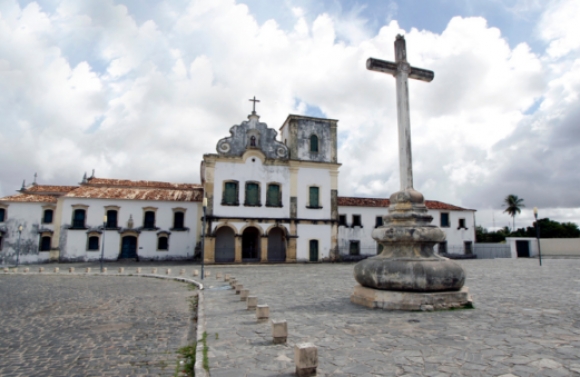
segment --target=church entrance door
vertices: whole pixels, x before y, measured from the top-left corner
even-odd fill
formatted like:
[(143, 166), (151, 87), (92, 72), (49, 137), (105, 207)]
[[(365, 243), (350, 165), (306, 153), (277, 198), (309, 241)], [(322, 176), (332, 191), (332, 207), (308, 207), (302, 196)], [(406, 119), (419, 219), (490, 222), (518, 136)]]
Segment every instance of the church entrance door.
[(235, 233), (231, 228), (227, 226), (223, 226), (217, 230), (216, 234), (215, 249), (215, 262), (233, 262), (235, 259)]
[(242, 260), (245, 262), (255, 262), (259, 261), (260, 253), (260, 234), (258, 230), (254, 227), (249, 227), (244, 230), (242, 237)]
[(137, 257), (137, 238), (134, 236), (126, 236), (122, 238), (122, 243), (121, 252), (119, 258), (122, 259), (136, 259)]
[(286, 259), (286, 245), (284, 231), (280, 227), (276, 227), (269, 231), (268, 238), (268, 261), (280, 262), (284, 262)]

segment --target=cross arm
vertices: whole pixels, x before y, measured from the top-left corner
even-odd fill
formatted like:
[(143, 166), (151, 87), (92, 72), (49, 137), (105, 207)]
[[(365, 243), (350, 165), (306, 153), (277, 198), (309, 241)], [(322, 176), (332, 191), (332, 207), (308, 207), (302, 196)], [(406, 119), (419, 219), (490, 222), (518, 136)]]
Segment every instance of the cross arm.
[(396, 74), (397, 70), (397, 63), (381, 60), (373, 58), (368, 58), (366, 64), (367, 69), (373, 71), (384, 72), (382, 73)]
[(415, 79), (428, 82), (432, 81), (434, 77), (434, 72), (432, 71), (419, 68), (411, 67), (409, 78)]

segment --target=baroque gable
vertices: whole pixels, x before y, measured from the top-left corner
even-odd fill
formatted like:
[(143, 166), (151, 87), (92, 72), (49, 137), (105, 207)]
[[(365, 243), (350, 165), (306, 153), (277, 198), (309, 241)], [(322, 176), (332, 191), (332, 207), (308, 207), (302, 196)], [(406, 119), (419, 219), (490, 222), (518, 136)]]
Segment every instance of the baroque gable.
[(230, 132), (231, 136), (219, 140), (216, 147), (218, 154), (224, 156), (241, 157), (246, 150), (253, 149), (261, 150), (267, 158), (274, 159), (288, 159), (288, 149), (286, 145), (276, 140), (277, 130), (268, 127), (266, 123), (259, 122), (259, 116), (254, 113), (248, 117), (248, 120), (241, 123), (230, 128)]

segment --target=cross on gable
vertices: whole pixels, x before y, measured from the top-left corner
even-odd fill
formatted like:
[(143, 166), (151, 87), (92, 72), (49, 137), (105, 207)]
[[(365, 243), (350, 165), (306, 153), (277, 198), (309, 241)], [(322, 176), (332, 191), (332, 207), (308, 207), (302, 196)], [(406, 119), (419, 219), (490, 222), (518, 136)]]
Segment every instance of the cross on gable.
[(401, 190), (412, 189), (413, 185), (411, 141), (409, 100), (408, 91), (408, 78), (429, 82), (433, 80), (435, 72), (419, 68), (413, 67), (407, 62), (406, 55), (406, 45), (404, 36), (398, 34), (395, 41), (395, 62), (393, 62), (370, 58), (366, 61), (366, 66), (368, 70), (392, 74), (396, 79), (397, 107), (397, 116), (399, 143), (399, 156), (400, 184)]
[(257, 100), (255, 96), (254, 95), (253, 99), (249, 99), (249, 101), (253, 102), (253, 107), (252, 114), (255, 114), (255, 108), (256, 102), (260, 102), (260, 100)]

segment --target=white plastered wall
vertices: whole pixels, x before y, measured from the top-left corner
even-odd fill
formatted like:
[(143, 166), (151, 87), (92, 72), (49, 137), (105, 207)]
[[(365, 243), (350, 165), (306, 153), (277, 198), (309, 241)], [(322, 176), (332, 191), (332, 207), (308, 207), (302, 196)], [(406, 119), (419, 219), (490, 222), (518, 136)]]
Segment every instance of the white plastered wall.
[(301, 223), (297, 225), (298, 238), (297, 239), (297, 261), (309, 261), (309, 240), (319, 240), (319, 260), (321, 260), (329, 258), (331, 247), (331, 238), (332, 226), (325, 224), (304, 224)]
[[(301, 167), (298, 172), (297, 186), (298, 190), (297, 201), (297, 217), (301, 219), (330, 219), (331, 213), (331, 181), (330, 170), (324, 167), (320, 168), (309, 168)], [(319, 187), (319, 200), (321, 209), (312, 209), (306, 207), (309, 205), (309, 186)]]

